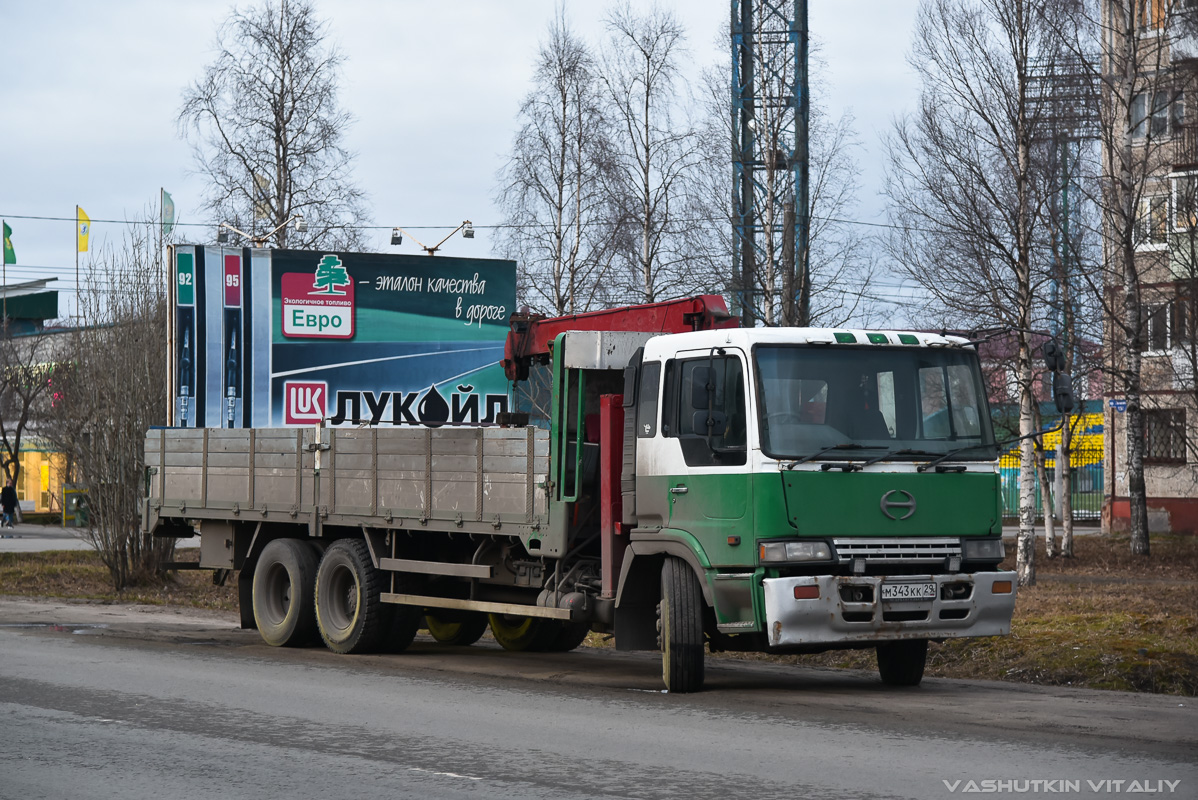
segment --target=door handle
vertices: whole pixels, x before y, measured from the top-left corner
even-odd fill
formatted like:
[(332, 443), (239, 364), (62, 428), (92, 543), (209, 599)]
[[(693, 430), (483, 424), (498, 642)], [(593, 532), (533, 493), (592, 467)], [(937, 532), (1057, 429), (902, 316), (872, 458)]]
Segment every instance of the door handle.
[(686, 494), (688, 491), (688, 487), (684, 486), (671, 487), (670, 492), (673, 494)]

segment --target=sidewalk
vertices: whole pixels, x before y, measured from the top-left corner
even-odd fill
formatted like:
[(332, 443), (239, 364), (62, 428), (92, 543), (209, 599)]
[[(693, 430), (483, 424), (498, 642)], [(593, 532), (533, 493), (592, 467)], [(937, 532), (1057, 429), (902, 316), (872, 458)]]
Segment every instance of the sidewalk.
[[(19, 523), (12, 529), (0, 528), (0, 552), (35, 552), (65, 550), (88, 550), (93, 548), (84, 536), (84, 528), (64, 528), (59, 526), (24, 523)], [(199, 537), (189, 540), (179, 540), (179, 547), (198, 547)]]
[[(1087, 536), (1101, 533), (1101, 525), (1081, 525), (1074, 523), (1073, 536)], [(1005, 540), (1013, 540), (1017, 538), (1019, 530), (1018, 525), (1003, 525), (1002, 535)], [(1034, 526), (1037, 539), (1045, 539), (1045, 529), (1043, 523), (1038, 523)], [(1058, 522), (1055, 527), (1055, 535), (1059, 541), (1062, 534), (1062, 524)]]

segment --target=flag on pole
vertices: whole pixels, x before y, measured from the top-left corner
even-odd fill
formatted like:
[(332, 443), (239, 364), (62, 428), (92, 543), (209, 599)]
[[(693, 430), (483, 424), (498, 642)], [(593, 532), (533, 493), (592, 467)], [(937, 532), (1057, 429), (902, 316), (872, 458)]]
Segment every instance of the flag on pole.
[(9, 225), (5, 222), (3, 225), (3, 265), (16, 264), (15, 252), (11, 240), (12, 231)]
[(77, 252), (87, 252), (89, 248), (90, 219), (86, 213), (81, 207), (77, 206)]
[(172, 197), (163, 188), (161, 191), (161, 215), (162, 233), (163, 237), (169, 236), (173, 227), (175, 220), (175, 208)]

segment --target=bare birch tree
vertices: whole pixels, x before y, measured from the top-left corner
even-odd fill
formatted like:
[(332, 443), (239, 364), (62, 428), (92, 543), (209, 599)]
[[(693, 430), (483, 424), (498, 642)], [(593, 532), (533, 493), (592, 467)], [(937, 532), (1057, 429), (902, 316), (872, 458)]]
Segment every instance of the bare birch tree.
[(556, 316), (587, 311), (610, 300), (609, 273), (612, 259), (614, 226), (604, 176), (609, 167), (608, 124), (602, 113), (601, 87), (593, 55), (584, 41), (570, 28), (563, 9), (559, 11), (538, 51), (532, 89), (523, 101), (518, 118), (521, 124), (506, 164), (500, 171), (497, 201), (505, 214), (500, 249), (519, 263), (519, 298), (537, 310)]
[(88, 520), (87, 537), (102, 559), (117, 590), (152, 578), (173, 552), (173, 539), (147, 540), (140, 532), (142, 501), (145, 496), (144, 439), (148, 427), (165, 424), (166, 394), (166, 363), (162, 337), (165, 326), (166, 296), (155, 250), (155, 224), (130, 225), (121, 249), (105, 249), (94, 257), (78, 296), (78, 327), (57, 344), (70, 355), (70, 367), (54, 370), (54, 401), (41, 431), (73, 467), (75, 479), (86, 485)]
[[(353, 118), (337, 104), (338, 79), (343, 57), (328, 41), (328, 25), (318, 19), (310, 0), (262, 0), (246, 10), (234, 10), (217, 32), (217, 56), (198, 81), (186, 89), (178, 118), (180, 133), (192, 143), (197, 170), (208, 182), (205, 204), (214, 224), (225, 222), (258, 237), (278, 228), (274, 238), (280, 247), (323, 247), (345, 249), (361, 247), (360, 225), (364, 218), (364, 194), (350, 178), (354, 154), (344, 146), (344, 135)], [(304, 234), (285, 224), (295, 215), (303, 215), (309, 229)]]
[[(902, 269), (969, 327), (1009, 327), (1016, 337), (1020, 435), (1029, 436), (1034, 432), (1034, 375), (1031, 334), (1044, 272), (1048, 186), (1036, 144), (1042, 138), (1044, 118), (1028, 94), (1033, 60), (1053, 56), (1052, 32), (1043, 19), (1056, 0), (927, 0), (920, 6), (910, 62), (922, 81), (920, 109), (914, 116), (899, 121), (889, 143), (891, 220), (898, 230), (890, 249)], [(1021, 586), (1035, 582), (1035, 460), (1031, 438), (1022, 441), (1017, 566)]]
[(707, 223), (687, 217), (681, 197), (682, 185), (699, 158), (696, 136), (676, 101), (679, 65), (684, 53), (684, 28), (672, 13), (655, 6), (642, 15), (626, 2), (607, 16), (608, 38), (602, 55), (602, 74), (607, 112), (612, 125), (612, 167), (608, 187), (622, 235), (617, 240), (618, 253), (626, 274), (629, 299), (638, 302), (651, 302), (689, 289), (685, 271), (693, 256), (688, 246), (689, 233)]

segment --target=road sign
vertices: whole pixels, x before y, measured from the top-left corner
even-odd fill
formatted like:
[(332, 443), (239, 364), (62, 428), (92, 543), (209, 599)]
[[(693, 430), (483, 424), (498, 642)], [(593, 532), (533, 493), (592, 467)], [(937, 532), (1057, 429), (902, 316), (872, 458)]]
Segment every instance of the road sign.
[(1127, 399), (1109, 399), (1108, 402), (1109, 407), (1120, 413), (1125, 412), (1127, 407)]

